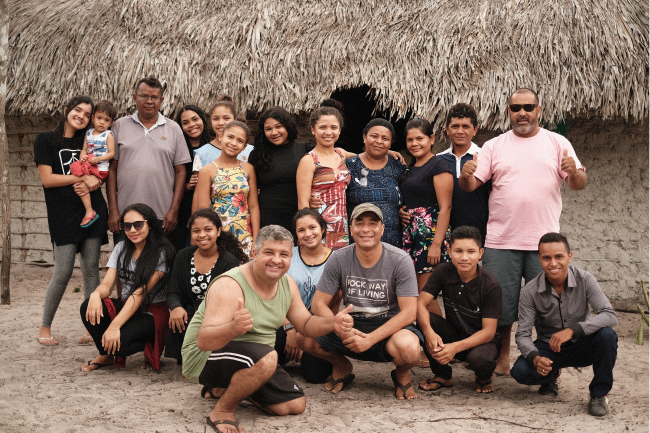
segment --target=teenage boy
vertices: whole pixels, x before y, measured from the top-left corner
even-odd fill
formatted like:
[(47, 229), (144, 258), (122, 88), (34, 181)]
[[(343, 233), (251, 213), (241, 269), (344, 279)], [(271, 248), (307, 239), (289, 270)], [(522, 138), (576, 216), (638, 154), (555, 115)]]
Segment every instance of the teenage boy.
[[(462, 226), (453, 230), (450, 240), (450, 251), (451, 263), (442, 263), (436, 267), (419, 296), (418, 303), (417, 323), (425, 338), (425, 352), (429, 360), (434, 377), (421, 381), (419, 387), (423, 390), (432, 391), (453, 386), (450, 362), (455, 359), (468, 362), (468, 368), (476, 373), (475, 391), (479, 393), (490, 393), (494, 391), (491, 380), (501, 348), (501, 337), (497, 330), (497, 322), (501, 315), (501, 287), (495, 278), (478, 264), (481, 259), (483, 251), (480, 231), (476, 227)], [(442, 292), (446, 319), (428, 311), (426, 306)]]

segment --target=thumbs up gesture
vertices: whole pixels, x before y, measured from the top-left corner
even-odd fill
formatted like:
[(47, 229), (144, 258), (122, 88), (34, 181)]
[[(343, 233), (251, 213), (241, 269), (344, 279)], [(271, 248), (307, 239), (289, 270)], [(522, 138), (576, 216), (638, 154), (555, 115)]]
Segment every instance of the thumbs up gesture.
[(253, 323), (253, 319), (250, 314), (249, 310), (244, 308), (244, 301), (240, 298), (238, 298), (238, 307), (236, 311), (232, 321), (232, 325), (236, 331), (238, 335), (243, 334), (252, 329)]
[(337, 334), (348, 334), (352, 329), (354, 325), (354, 321), (352, 317), (347, 313), (353, 308), (353, 304), (349, 304), (345, 309), (339, 312), (335, 318), (335, 323), (334, 327)]
[(468, 178), (472, 176), (473, 176), (477, 169), (478, 163), (478, 153), (474, 153), (473, 155), (473, 159), (471, 161), (467, 161), (464, 165), (462, 169), (461, 175), (464, 177)]
[(561, 170), (571, 177), (575, 173), (577, 169), (575, 161), (573, 157), (569, 156), (568, 149), (565, 148), (563, 151), (563, 156), (561, 162)]

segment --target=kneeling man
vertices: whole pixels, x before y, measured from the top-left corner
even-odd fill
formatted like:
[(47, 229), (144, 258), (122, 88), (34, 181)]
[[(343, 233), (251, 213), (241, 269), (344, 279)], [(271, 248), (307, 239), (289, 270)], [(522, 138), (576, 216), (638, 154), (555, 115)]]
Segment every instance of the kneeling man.
[[(449, 363), (454, 359), (468, 362), (468, 367), (476, 373), (475, 390), (480, 393), (492, 393), (493, 389), (491, 380), (501, 348), (501, 337), (497, 331), (497, 321), (501, 317), (502, 299), (501, 288), (495, 277), (478, 265), (483, 253), (481, 232), (475, 227), (462, 226), (453, 230), (450, 240), (450, 253), (451, 263), (441, 263), (434, 270), (419, 296), (417, 322), (425, 337), (426, 351), (434, 377), (420, 382), (420, 389), (431, 391), (452, 386), (452, 369)], [(427, 310), (427, 305), (435, 299), (441, 292), (443, 296), (446, 319)]]
[(339, 392), (354, 379), (352, 364), (346, 357), (375, 362), (394, 362), (396, 366), (391, 375), (395, 388), (395, 396), (399, 399), (412, 399), (418, 397), (411, 385), (409, 369), (418, 363), (420, 350), (420, 333), (412, 324), (416, 318), (418, 290), (415, 270), (411, 259), (404, 251), (381, 241), (384, 228), (382, 211), (370, 202), (356, 206), (351, 215), (350, 232), (356, 243), (333, 252), (316, 287), (311, 309), (312, 313), (319, 316), (332, 317), (333, 313), (328, 305), (340, 287), (342, 291), (343, 301), (348, 308), (354, 304), (350, 314), (354, 319), (355, 328), (349, 332), (335, 332), (316, 339), (305, 338), (298, 341), (304, 351), (328, 361), (333, 365), (333, 372), (324, 389), (335, 394)]
[(312, 316), (304, 306), (297, 285), (285, 275), (290, 265), (294, 237), (281, 226), (270, 225), (260, 230), (256, 238), (253, 261), (226, 272), (212, 282), (204, 300), (188, 326), (182, 349), (183, 363), (183, 375), (192, 382), (203, 384), (202, 397), (212, 396), (220, 399), (205, 422), (216, 431), (242, 432), (235, 415), (235, 408), (242, 400), (247, 398), (267, 413), (277, 415), (299, 414), (305, 410), (305, 397), (302, 390), (278, 363), (278, 356), (274, 349), (276, 331), (287, 317), (301, 334), (316, 337), (332, 332), (347, 333), (353, 329), (353, 319), (347, 314), (352, 305), (337, 315), (326, 318)]
[[(616, 314), (593, 275), (569, 265), (573, 256), (566, 237), (558, 233), (548, 233), (541, 237), (538, 245), (539, 257), (543, 271), (523, 289), (519, 310), (519, 325), (515, 335), (517, 345), (522, 354), (511, 369), (511, 375), (517, 382), (528, 385), (541, 385), (539, 393), (545, 395), (558, 395), (557, 379), (560, 369), (568, 367), (585, 367), (593, 364), (594, 377), (589, 386), (590, 396), (589, 413), (594, 416), (603, 416), (609, 413), (607, 395), (613, 384), (613, 370), (617, 354), (617, 334), (611, 327), (618, 323)], [(537, 332), (537, 339), (533, 342), (531, 336), (533, 323)], [(597, 313), (594, 317), (591, 313), (592, 309)]]

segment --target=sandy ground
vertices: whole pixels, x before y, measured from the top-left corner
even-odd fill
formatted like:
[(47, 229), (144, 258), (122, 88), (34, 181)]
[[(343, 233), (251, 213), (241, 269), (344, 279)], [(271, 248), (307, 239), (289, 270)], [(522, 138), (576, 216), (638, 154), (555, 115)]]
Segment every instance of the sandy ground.
[[(5, 432), (132, 432), (204, 432), (204, 419), (215, 403), (199, 398), (200, 386), (182, 380), (180, 368), (172, 359), (163, 359), (161, 373), (140, 370), (143, 354), (131, 356), (124, 371), (109, 367), (90, 373), (80, 373), (80, 365), (96, 355), (95, 346), (80, 346), (75, 343), (84, 331), (78, 312), (84, 294), (72, 290), (81, 286), (81, 273), (76, 270), (53, 323), (53, 333), (60, 342), (59, 347), (40, 346), (36, 339), (41, 318), (44, 293), (53, 269), (14, 263), (12, 267), (11, 305), (0, 307), (0, 431)], [(247, 403), (238, 409), (238, 416), (247, 432), (403, 432), (428, 432), (434, 429), (443, 432), (511, 432), (542, 431), (565, 432), (626, 431), (649, 432), (648, 362), (648, 339), (646, 330), (643, 347), (634, 344), (634, 333), (639, 323), (639, 315), (619, 312), (619, 347), (614, 386), (609, 395), (611, 414), (603, 418), (595, 418), (587, 414), (588, 385), (592, 377), (591, 369), (563, 371), (559, 397), (540, 396), (536, 388), (519, 385), (513, 379), (500, 378), (495, 381), (496, 393), (478, 396), (472, 389), (473, 374), (458, 364), (454, 368), (455, 387), (434, 393), (419, 392), (417, 401), (398, 401), (392, 395), (391, 364), (355, 363), (356, 381), (337, 397), (321, 390), (321, 386), (306, 384), (298, 374), (295, 379), (306, 390), (307, 408), (301, 416), (269, 417)], [(431, 375), (429, 370), (415, 368), (412, 375), (414, 383)], [(513, 340), (512, 361), (519, 355)], [(296, 369), (287, 368), (293, 375)]]

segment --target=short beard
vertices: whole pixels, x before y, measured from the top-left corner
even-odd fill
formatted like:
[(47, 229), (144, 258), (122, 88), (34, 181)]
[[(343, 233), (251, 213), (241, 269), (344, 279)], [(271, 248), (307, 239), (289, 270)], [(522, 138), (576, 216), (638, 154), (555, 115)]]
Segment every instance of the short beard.
[(520, 135), (526, 135), (533, 131), (533, 130), (537, 124), (537, 122), (535, 123), (530, 123), (526, 126), (521, 126), (515, 123), (512, 127), (513, 130)]

